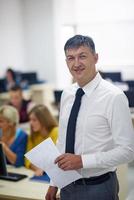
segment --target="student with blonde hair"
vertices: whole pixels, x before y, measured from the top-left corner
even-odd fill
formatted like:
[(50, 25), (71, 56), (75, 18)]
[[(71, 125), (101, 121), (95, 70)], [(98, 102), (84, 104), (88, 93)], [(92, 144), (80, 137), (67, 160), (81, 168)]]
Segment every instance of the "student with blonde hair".
[(24, 154), (26, 150), (27, 139), (27, 135), (22, 129), (18, 128), (17, 127), (17, 126), (19, 122), (19, 115), (17, 110), (13, 107), (8, 105), (5, 105), (0, 107), (0, 128), (1, 134), (0, 143), (4, 144), (3, 145), (3, 149), (7, 159), (7, 163), (10, 164), (11, 164), (17, 167), (24, 165)]
[[(55, 144), (58, 136), (58, 129), (57, 127), (58, 125), (56, 120), (52, 115), (48, 108), (44, 105), (36, 105), (30, 110), (29, 115), (29, 119), (31, 131), (28, 140), (27, 151), (31, 150), (33, 148), (44, 140), (48, 138), (49, 136), (53, 141)], [(26, 158), (25, 165), (26, 167), (32, 169), (34, 172), (35, 170), (35, 175), (40, 176), (43, 174), (43, 171), (35, 166), (28, 160)]]

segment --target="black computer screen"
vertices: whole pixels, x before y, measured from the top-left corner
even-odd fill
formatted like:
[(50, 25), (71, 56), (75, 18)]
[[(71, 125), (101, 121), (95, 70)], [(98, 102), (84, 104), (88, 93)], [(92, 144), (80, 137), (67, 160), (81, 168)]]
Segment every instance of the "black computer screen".
[(6, 177), (7, 173), (6, 164), (6, 160), (3, 150), (1, 142), (0, 145), (0, 175), (4, 175), (3, 176), (5, 175)]
[(60, 103), (61, 96), (63, 91), (61, 90), (56, 90), (54, 91), (55, 103)]
[(102, 77), (105, 79), (110, 79), (114, 82), (122, 82), (121, 72), (102, 72)]
[(37, 73), (35, 72), (29, 72), (25, 73), (21, 73), (21, 80), (23, 81), (24, 80), (28, 82), (28, 84), (36, 84), (38, 80), (37, 75)]
[(5, 79), (0, 79), (0, 93), (5, 92), (6, 92), (6, 83)]
[(134, 107), (134, 91), (132, 90), (127, 90), (129, 91), (124, 91), (124, 92), (128, 99), (129, 105), (129, 107)]

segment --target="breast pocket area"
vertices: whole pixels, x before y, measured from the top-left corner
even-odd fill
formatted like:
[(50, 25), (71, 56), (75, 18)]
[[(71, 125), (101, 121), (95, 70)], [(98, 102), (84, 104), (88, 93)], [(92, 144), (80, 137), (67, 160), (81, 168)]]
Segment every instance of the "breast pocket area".
[(107, 118), (103, 117), (105, 116), (99, 115), (89, 115), (88, 117), (87, 115), (86, 125), (85, 123), (86, 129), (86, 130), (90, 131), (88, 132), (94, 135), (99, 136), (101, 135), (102, 138), (103, 134), (105, 136), (109, 131), (109, 126)]

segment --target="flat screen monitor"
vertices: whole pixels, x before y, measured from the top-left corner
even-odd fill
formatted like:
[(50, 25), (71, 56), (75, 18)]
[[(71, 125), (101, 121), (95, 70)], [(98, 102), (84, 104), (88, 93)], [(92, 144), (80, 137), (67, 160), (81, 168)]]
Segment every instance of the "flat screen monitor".
[(11, 181), (18, 181), (23, 179), (27, 177), (28, 176), (24, 174), (12, 173), (7, 171), (6, 159), (3, 149), (1, 142), (0, 145), (0, 179)]
[(129, 91), (124, 91), (124, 92), (128, 99), (129, 105), (129, 107), (133, 108), (134, 106), (134, 91), (132, 90), (127, 90)]
[(61, 90), (56, 90), (54, 91), (55, 103), (60, 103), (61, 95), (63, 91)]
[(0, 93), (5, 92), (6, 92), (6, 83), (5, 79), (0, 79)]
[(37, 77), (37, 73), (35, 72), (29, 72), (25, 73), (21, 73), (21, 80), (23, 81), (27, 81), (29, 85), (30, 84), (31, 85), (32, 84), (36, 84), (38, 81)]
[(121, 73), (122, 72), (102, 72), (102, 77), (105, 79), (110, 79), (114, 82), (122, 82)]

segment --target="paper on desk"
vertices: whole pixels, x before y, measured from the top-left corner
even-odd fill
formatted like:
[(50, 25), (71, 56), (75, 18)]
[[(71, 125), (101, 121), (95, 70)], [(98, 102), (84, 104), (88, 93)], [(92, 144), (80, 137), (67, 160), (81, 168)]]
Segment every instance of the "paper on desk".
[(25, 157), (31, 161), (31, 163), (45, 171), (53, 182), (57, 187), (62, 188), (74, 181), (80, 178), (81, 178), (81, 176), (78, 172), (74, 170), (64, 171), (57, 166), (58, 165), (54, 163), (55, 160), (60, 154), (57, 148), (50, 137), (42, 142), (34, 148), (25, 154)]

